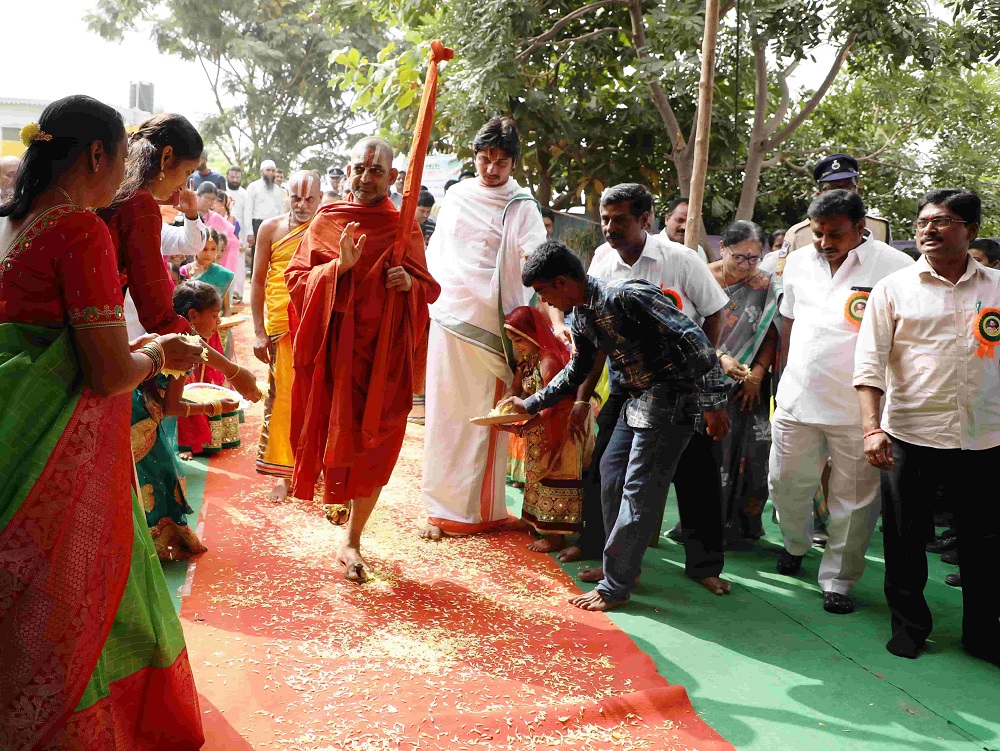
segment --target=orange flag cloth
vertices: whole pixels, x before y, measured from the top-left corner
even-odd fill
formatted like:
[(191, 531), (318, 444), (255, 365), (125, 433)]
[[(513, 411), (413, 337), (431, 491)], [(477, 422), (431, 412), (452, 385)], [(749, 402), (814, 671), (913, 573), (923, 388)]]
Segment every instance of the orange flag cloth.
[[(294, 377), (292, 390), (291, 441), (296, 456), (291, 491), (296, 498), (312, 498), (320, 470), (324, 472), (328, 501), (341, 503), (356, 497), (366, 497), (389, 480), (402, 444), (407, 416), (412, 406), (412, 375), (414, 351), (429, 319), (427, 306), (436, 300), (441, 290), (427, 270), (421, 231), (414, 223), (400, 263), (409, 274), (413, 285), (408, 293), (389, 292), (385, 286), (385, 272), (392, 259), (400, 214), (388, 197), (373, 207), (345, 201), (321, 208), (287, 267), (285, 277), (291, 300), (289, 309), (293, 348)], [(381, 384), (377, 428), (370, 441), (362, 436), (362, 422), (369, 397), (380, 326), (388, 337), (386, 356), (387, 376)], [(361, 223), (354, 237), (368, 236), (357, 265), (343, 273), (340, 267), (340, 237), (349, 222)], [(386, 321), (387, 298), (400, 297)]]

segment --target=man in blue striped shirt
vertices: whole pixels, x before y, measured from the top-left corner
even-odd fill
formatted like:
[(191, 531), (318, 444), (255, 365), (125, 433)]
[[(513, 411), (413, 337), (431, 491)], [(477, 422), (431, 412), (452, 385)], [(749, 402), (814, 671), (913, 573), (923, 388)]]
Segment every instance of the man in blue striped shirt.
[(575, 313), (572, 328), (575, 350), (572, 360), (545, 388), (525, 400), (511, 398), (515, 410), (533, 414), (582, 389), (598, 357), (608, 356), (618, 370), (623, 388), (629, 395), (601, 463), (602, 493), (606, 528), (611, 530), (603, 557), (604, 576), (593, 592), (573, 598), (572, 603), (585, 610), (608, 610), (626, 604), (640, 572), (642, 558), (660, 516), (679, 457), (693, 434), (696, 419), (704, 418), (709, 436), (720, 439), (729, 429), (722, 375), (714, 349), (704, 333), (692, 320), (680, 312), (658, 287), (642, 279), (603, 282), (587, 276), (579, 258), (565, 246), (551, 240), (538, 247), (523, 267), (522, 281), (551, 306)]

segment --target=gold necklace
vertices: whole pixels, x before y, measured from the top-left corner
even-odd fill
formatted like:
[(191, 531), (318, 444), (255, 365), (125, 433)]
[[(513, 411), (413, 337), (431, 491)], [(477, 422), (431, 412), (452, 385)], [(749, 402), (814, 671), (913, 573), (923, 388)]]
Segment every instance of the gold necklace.
[(76, 207), (77, 205), (71, 197), (65, 190), (58, 186), (53, 186), (54, 190), (61, 194), (67, 201), (71, 206)]

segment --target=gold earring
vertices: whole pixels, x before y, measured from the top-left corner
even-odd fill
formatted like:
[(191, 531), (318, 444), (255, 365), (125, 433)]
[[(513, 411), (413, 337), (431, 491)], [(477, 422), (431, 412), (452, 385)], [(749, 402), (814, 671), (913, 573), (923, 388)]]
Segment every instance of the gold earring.
[(165, 175), (163, 170), (162, 169), (159, 173), (157, 180), (161, 181), (165, 179)]

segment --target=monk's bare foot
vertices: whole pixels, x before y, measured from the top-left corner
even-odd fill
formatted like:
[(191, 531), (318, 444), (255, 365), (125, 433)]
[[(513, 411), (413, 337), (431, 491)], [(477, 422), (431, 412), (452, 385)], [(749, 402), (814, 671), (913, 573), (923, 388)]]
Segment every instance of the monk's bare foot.
[(340, 561), (345, 567), (345, 578), (349, 581), (360, 584), (366, 582), (369, 577), (368, 563), (362, 557), (359, 549), (345, 545), (341, 550), (340, 555)]
[(277, 503), (286, 500), (288, 493), (290, 484), (290, 480), (281, 477), (276, 483), (272, 489), (269, 496), (270, 501)]
[(436, 541), (440, 540), (445, 535), (439, 526), (427, 523), (420, 532), (420, 537), (427, 540)]
[(542, 553), (549, 553), (560, 550), (563, 546), (565, 541), (564, 535), (560, 534), (552, 534), (541, 537), (542, 538), (533, 542), (527, 546), (530, 551)]
[(573, 545), (563, 549), (557, 553), (556, 558), (560, 561), (566, 563), (585, 559), (585, 554), (581, 547)]
[(603, 568), (601, 567), (583, 568), (578, 574), (578, 579), (584, 582), (591, 583), (597, 583), (603, 580), (604, 576)]
[(337, 526), (344, 526), (348, 524), (351, 510), (350, 503), (345, 504), (326, 504), (324, 508), (326, 517), (329, 522)]
[(731, 584), (728, 582), (718, 577), (706, 577), (697, 581), (710, 592), (718, 596), (728, 595), (731, 591)]
[(626, 605), (628, 600), (614, 601), (606, 601), (596, 590), (591, 592), (576, 596), (569, 600), (570, 604), (581, 609), (589, 611), (606, 611)]
[(195, 457), (191, 451), (180, 451), (179, 454), (179, 458), (186, 461), (191, 460)]

